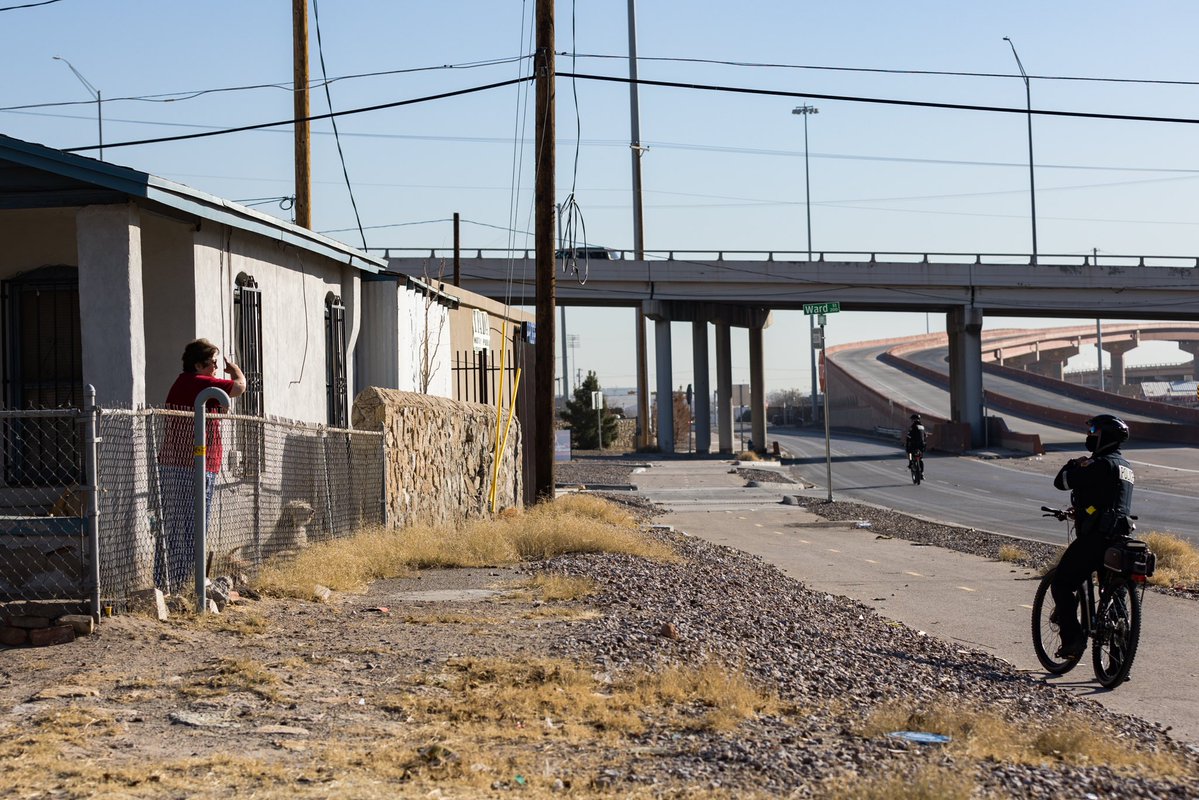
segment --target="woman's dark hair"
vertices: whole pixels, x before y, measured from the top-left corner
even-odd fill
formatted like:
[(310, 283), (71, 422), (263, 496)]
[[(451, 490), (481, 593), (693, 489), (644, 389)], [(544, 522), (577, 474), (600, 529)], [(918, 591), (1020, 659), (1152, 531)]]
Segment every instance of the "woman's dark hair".
[(187, 344), (182, 355), (182, 368), (185, 373), (196, 373), (196, 364), (202, 364), (214, 358), (220, 349), (207, 339), (201, 338)]

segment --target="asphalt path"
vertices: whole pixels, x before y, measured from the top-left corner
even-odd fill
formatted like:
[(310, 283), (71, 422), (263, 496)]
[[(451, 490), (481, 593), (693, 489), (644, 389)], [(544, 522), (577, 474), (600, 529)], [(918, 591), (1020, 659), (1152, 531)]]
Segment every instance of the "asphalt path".
[[(834, 498), (870, 503), (929, 519), (1037, 541), (1066, 544), (1064, 524), (1042, 517), (1041, 506), (1067, 507), (1069, 494), (1053, 488), (1052, 476), (1070, 454), (1015, 459), (957, 456), (932, 452), (926, 454), (925, 480), (920, 486), (912, 485), (904, 451), (894, 443), (833, 431), (831, 445)], [(1141, 478), (1133, 493), (1138, 530), (1174, 533), (1199, 545), (1199, 526), (1195, 521), (1195, 511), (1199, 506), (1199, 470), (1183, 471), (1163, 489)], [(774, 428), (769, 436), (794, 458), (793, 466), (805, 481), (817, 487), (807, 493), (822, 497), (828, 493), (823, 430), (802, 429), (785, 432)], [(1127, 454), (1136, 460), (1138, 454), (1132, 451)]]

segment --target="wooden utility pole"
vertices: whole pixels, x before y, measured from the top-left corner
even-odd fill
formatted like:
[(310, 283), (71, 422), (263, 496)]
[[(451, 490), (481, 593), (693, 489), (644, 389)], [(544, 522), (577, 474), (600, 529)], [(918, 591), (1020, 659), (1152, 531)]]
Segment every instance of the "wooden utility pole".
[(556, 135), (555, 114), (554, 0), (536, 0), (535, 193), (536, 342), (535, 347), (536, 364), (534, 389), (535, 449), (535, 480), (538, 503), (554, 498), (555, 391), (554, 349), (555, 345), (554, 314), (556, 299), (554, 251), (555, 237), (555, 181), (556, 163), (555, 140)]
[(460, 216), (459, 212), (454, 212), (453, 219), (453, 285), (456, 287), (460, 286)]
[(295, 184), (295, 199), (294, 208), (296, 225), (311, 229), (311, 219), (310, 124), (306, 119), (310, 116), (308, 50), (308, 0), (292, 0), (293, 4), (294, 114)]

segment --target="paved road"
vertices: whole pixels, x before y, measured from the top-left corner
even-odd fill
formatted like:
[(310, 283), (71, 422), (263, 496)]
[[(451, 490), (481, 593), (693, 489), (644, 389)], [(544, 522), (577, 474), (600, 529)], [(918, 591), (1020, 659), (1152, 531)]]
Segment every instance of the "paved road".
[[(1069, 495), (1052, 487), (1052, 476), (1067, 456), (1060, 454), (1037, 459), (988, 459), (932, 453), (927, 454), (926, 481), (919, 486), (912, 485), (902, 450), (893, 443), (833, 432), (833, 497), (872, 503), (904, 512), (992, 532), (1055, 543), (1066, 543), (1063, 524), (1041, 517), (1040, 506), (1065, 507)], [(1199, 546), (1199, 526), (1194, 515), (1199, 503), (1199, 471), (1147, 463), (1178, 460), (1183, 454), (1170, 450), (1130, 451), (1128, 455), (1135, 460), (1138, 482), (1133, 495), (1139, 530), (1169, 532), (1187, 538)], [(796, 430), (787, 434), (776, 428), (768, 437), (797, 458), (796, 468), (805, 480), (818, 486), (813, 495), (826, 497), (827, 485), (823, 430)], [(1193, 448), (1180, 448), (1188, 454), (1193, 457)]]
[[(654, 462), (654, 466), (632, 478), (641, 494), (672, 509), (663, 521), (696, 536), (757, 554), (813, 589), (854, 598), (877, 609), (881, 614), (971, 650), (984, 650), (1024, 670), (1043, 675), (1030, 646), (1030, 607), (1037, 577), (1012, 565), (896, 539), (880, 539), (870, 531), (843, 524), (832, 525), (796, 506), (780, 506), (780, 497), (795, 490), (783, 484), (765, 484), (760, 488), (747, 488), (738, 476), (728, 474), (728, 461), (680, 459)], [(1137, 715), (1172, 728), (1176, 737), (1199, 744), (1199, 664), (1193, 656), (1199, 649), (1199, 608), (1194, 601), (1174, 598), (1147, 592), (1141, 646), (1130, 680), (1113, 692), (1102, 691), (1093, 679), (1088, 658), (1069, 675), (1047, 679), (1078, 694), (1091, 696), (1113, 710)]]

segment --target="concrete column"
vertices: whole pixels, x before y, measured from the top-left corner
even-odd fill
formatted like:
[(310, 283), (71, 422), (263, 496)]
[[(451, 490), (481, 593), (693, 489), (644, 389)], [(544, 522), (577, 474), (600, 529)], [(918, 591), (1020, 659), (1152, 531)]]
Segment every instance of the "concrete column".
[(657, 395), (658, 444), (660, 452), (669, 454), (675, 451), (673, 407), (672, 366), (670, 321), (659, 319), (655, 321), (655, 364)]
[(1177, 342), (1179, 347), (1183, 352), (1191, 354), (1193, 358), (1192, 367), (1192, 379), (1199, 379), (1199, 341), (1189, 341), (1186, 340)]
[(693, 409), (695, 429), (695, 453), (700, 454), (710, 453), (711, 441), (709, 370), (707, 324), (704, 320), (692, 322), (694, 383), (693, 388)]
[[(83, 373), (83, 381), (96, 387), (98, 404), (102, 406), (135, 408), (145, 405), (145, 340), (140, 211), (134, 204), (85, 206), (76, 213)], [(186, 342), (179, 342), (179, 352)]]
[(766, 412), (763, 351), (763, 326), (754, 324), (748, 328), (750, 373), (751, 434), (756, 452), (766, 452)]
[(1110, 386), (1106, 387), (1110, 392), (1118, 392), (1127, 385), (1127, 380), (1125, 356), (1127, 352), (1138, 347), (1139, 341), (1134, 341), (1106, 343), (1103, 349), (1111, 356), (1111, 377)]
[(947, 328), (949, 337), (950, 393), (951, 421), (969, 424), (971, 431), (971, 442), (974, 447), (982, 446), (984, 439), (982, 363), (981, 358), (981, 333), (983, 314), (981, 310), (973, 307), (959, 307), (951, 310), (947, 315)]
[(733, 454), (733, 447), (732, 379), (731, 374), (731, 327), (726, 323), (716, 322), (715, 327), (717, 390), (718, 446), (720, 454)]

